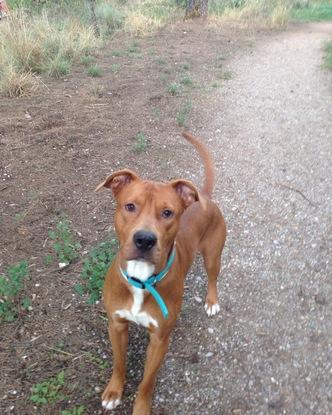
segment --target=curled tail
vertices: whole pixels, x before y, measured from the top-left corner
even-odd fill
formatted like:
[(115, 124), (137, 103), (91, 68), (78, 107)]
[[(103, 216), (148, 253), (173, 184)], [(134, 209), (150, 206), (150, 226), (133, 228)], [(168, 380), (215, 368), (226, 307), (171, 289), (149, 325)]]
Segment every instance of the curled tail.
[(202, 160), (203, 159), (205, 176), (203, 186), (201, 190), (203, 194), (204, 194), (211, 198), (215, 181), (215, 177), (214, 164), (213, 160), (208, 150), (204, 144), (194, 137), (188, 132), (183, 132), (182, 134), (184, 138), (192, 144), (196, 149), (200, 155)]

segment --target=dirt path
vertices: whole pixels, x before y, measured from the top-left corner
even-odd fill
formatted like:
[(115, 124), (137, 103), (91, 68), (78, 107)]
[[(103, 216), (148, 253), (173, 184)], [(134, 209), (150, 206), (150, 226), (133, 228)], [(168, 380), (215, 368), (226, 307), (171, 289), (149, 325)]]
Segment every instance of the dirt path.
[(223, 280), (219, 285), (223, 309), (219, 317), (203, 322), (207, 340), (201, 355), (206, 363), (197, 377), (189, 368), (184, 378), (188, 380), (195, 404), (191, 406), (179, 401), (187, 394), (182, 387), (176, 414), (260, 414), (273, 413), (296, 414), (326, 414), (331, 412), (332, 405), (331, 374), (331, 266), (327, 255), (331, 252), (331, 155), (332, 151), (331, 140), (332, 122), (331, 75), (321, 69), (323, 40), (331, 36), (332, 24), (316, 24), (308, 26), (297, 27), (258, 42), (250, 53), (235, 57), (229, 66), (233, 76), (213, 105), (223, 108), (216, 113), (213, 125), (201, 133), (216, 145), (215, 155), (219, 172), (219, 179), (215, 197), (224, 207), (229, 229), (228, 240), (224, 260)]

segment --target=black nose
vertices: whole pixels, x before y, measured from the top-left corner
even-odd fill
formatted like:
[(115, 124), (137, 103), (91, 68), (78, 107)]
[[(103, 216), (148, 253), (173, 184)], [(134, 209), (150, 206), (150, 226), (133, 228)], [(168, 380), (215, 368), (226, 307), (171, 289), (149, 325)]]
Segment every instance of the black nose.
[(150, 231), (140, 230), (135, 233), (133, 239), (135, 244), (138, 249), (145, 252), (145, 251), (149, 251), (156, 243), (157, 242), (157, 238), (155, 234), (154, 233)]

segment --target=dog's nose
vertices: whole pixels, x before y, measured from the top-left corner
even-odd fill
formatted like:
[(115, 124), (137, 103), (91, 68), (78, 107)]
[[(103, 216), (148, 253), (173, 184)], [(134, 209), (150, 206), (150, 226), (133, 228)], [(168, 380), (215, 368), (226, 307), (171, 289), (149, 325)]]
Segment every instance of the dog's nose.
[(154, 245), (155, 245), (157, 241), (157, 237), (156, 236), (153, 232), (144, 230), (140, 230), (135, 233), (133, 239), (136, 246), (139, 250), (143, 251), (147, 251), (151, 250)]

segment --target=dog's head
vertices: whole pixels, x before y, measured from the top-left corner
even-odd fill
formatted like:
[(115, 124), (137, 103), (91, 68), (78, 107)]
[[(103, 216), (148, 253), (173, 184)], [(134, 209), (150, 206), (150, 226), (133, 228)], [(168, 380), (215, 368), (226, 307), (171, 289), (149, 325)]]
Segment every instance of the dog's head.
[[(200, 199), (200, 194), (190, 181), (180, 179), (162, 183), (143, 180), (130, 170), (122, 170), (114, 173), (96, 187), (96, 191), (103, 187), (110, 188), (117, 201), (115, 217), (115, 226), (120, 245), (119, 254), (122, 266), (126, 268), (129, 275), (145, 280), (154, 273), (158, 273), (166, 266), (167, 260), (175, 240), (178, 231), (180, 218), (186, 208)], [(132, 275), (137, 271), (143, 275)]]

